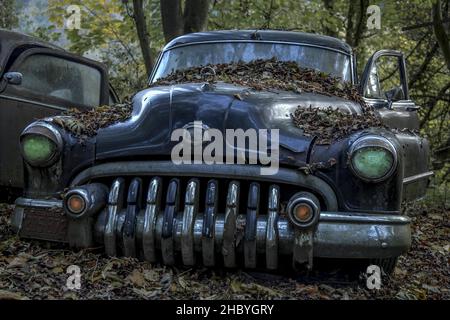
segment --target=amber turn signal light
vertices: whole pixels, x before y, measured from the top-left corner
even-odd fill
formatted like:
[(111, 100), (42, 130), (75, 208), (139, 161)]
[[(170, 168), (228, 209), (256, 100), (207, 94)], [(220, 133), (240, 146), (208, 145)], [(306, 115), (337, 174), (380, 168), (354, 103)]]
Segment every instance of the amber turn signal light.
[(313, 213), (313, 209), (308, 204), (304, 203), (299, 203), (294, 209), (294, 214), (296, 219), (301, 222), (305, 222), (309, 220), (312, 217)]
[(83, 212), (86, 206), (86, 203), (83, 197), (79, 195), (75, 194), (73, 195), (71, 195), (67, 201), (67, 209), (71, 211), (72, 213), (77, 214)]
[(307, 192), (299, 192), (292, 196), (287, 206), (286, 210), (289, 218), (293, 225), (299, 228), (305, 229), (314, 227), (318, 223), (320, 214), (320, 203), (317, 197), (311, 193)]

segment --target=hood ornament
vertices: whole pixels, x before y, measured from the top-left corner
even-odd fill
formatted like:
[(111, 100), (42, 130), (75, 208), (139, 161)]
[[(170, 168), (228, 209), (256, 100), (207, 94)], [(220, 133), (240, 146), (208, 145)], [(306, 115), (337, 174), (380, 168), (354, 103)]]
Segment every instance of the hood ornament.
[(216, 80), (216, 71), (213, 67), (209, 66), (205, 66), (207, 67), (203, 67), (200, 71), (200, 75), (204, 81), (211, 82), (215, 82)]

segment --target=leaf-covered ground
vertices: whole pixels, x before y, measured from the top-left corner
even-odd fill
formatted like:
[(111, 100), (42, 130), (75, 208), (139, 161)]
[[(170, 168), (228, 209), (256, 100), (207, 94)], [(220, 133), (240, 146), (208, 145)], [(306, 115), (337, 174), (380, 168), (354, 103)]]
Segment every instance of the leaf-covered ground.
[[(450, 238), (450, 210), (429, 210), (420, 204), (406, 209), (413, 222), (413, 243), (410, 252), (401, 258), (393, 276), (389, 281), (384, 277), (380, 290), (369, 290), (365, 288), (365, 280), (348, 270), (339, 270), (339, 265), (322, 267), (308, 275), (304, 274), (293, 275), (267, 274), (260, 272), (212, 270), (201, 268), (187, 270), (157, 266), (127, 258), (109, 258), (94, 250), (74, 252), (64, 247), (33, 241), (22, 241), (12, 234), (8, 221), (13, 209), (12, 205), (0, 204), (0, 299), (176, 299), (429, 299), (450, 299), (450, 270), (449, 266)], [(79, 265), (82, 273), (81, 290), (75, 291), (69, 290), (66, 286), (68, 275), (66, 271), (69, 265)]]

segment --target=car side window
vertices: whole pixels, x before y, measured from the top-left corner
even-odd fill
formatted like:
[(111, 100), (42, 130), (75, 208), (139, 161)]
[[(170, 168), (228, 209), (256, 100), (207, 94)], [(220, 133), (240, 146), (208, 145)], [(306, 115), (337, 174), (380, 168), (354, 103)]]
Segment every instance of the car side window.
[(365, 96), (369, 98), (382, 99), (386, 99), (389, 97), (392, 101), (405, 100), (405, 95), (402, 83), (400, 67), (400, 61), (398, 57), (386, 55), (378, 58), (373, 65), (368, 76), (368, 81), (365, 90)]
[(95, 68), (82, 64), (58, 57), (44, 54), (35, 54), (27, 57), (21, 63), (14, 71), (22, 73), (23, 77), (20, 89), (29, 91), (42, 96), (50, 96), (66, 100), (72, 103), (76, 106), (81, 104), (88, 106), (97, 106), (100, 104), (101, 84), (101, 72)]

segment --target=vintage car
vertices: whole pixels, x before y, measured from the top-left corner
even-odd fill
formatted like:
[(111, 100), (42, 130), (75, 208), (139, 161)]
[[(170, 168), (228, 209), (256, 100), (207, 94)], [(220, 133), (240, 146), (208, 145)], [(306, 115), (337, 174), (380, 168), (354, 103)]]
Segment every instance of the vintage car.
[(81, 109), (88, 109), (104, 104), (114, 103), (118, 100), (116, 95), (108, 83), (108, 73), (106, 67), (101, 63), (69, 53), (58, 47), (21, 33), (0, 29), (0, 187), (17, 188), (23, 188), (23, 166), (18, 142), (21, 133), (27, 125), (38, 119), (58, 114), (72, 107), (76, 106)]
[[(259, 30), (255, 31), (220, 31), (188, 34), (172, 40), (162, 51), (149, 82), (151, 86), (135, 95), (132, 102), (132, 116), (127, 120), (98, 130), (98, 134), (80, 139), (50, 119), (36, 121), (25, 129), (20, 138), (26, 171), (24, 196), (17, 199), (12, 222), (20, 237), (65, 242), (76, 249), (103, 245), (108, 256), (123, 255), (171, 265), (175, 264), (236, 267), (277, 269), (288, 261), (311, 268), (315, 258), (338, 258), (377, 262), (387, 272), (392, 272), (398, 256), (409, 250), (411, 239), (409, 218), (401, 214), (401, 203), (424, 196), (430, 174), (428, 167), (429, 143), (418, 135), (418, 106), (409, 99), (405, 61), (401, 52), (383, 50), (376, 52), (368, 62), (361, 78), (357, 77), (355, 56), (347, 44), (335, 38), (305, 33)], [(354, 114), (362, 114), (362, 105), (338, 97), (308, 92), (287, 92), (280, 90), (253, 90), (241, 85), (206, 80), (214, 71), (205, 69), (205, 81), (156, 85), (157, 81), (176, 71), (209, 65), (272, 58), (288, 61), (329, 74), (358, 86), (385, 126), (360, 130), (327, 145), (323, 144), (294, 125), (290, 115), (299, 106), (330, 107)], [(216, 128), (223, 132), (227, 129), (279, 129), (279, 169), (275, 175), (262, 175), (260, 169), (263, 164), (177, 164), (172, 161), (171, 152), (176, 142), (170, 138), (175, 129), (195, 130), (197, 121), (201, 121), (200, 129)], [(331, 166), (318, 166), (310, 172), (298, 169), (335, 159)], [(38, 157), (25, 151), (33, 145), (43, 150)]]

